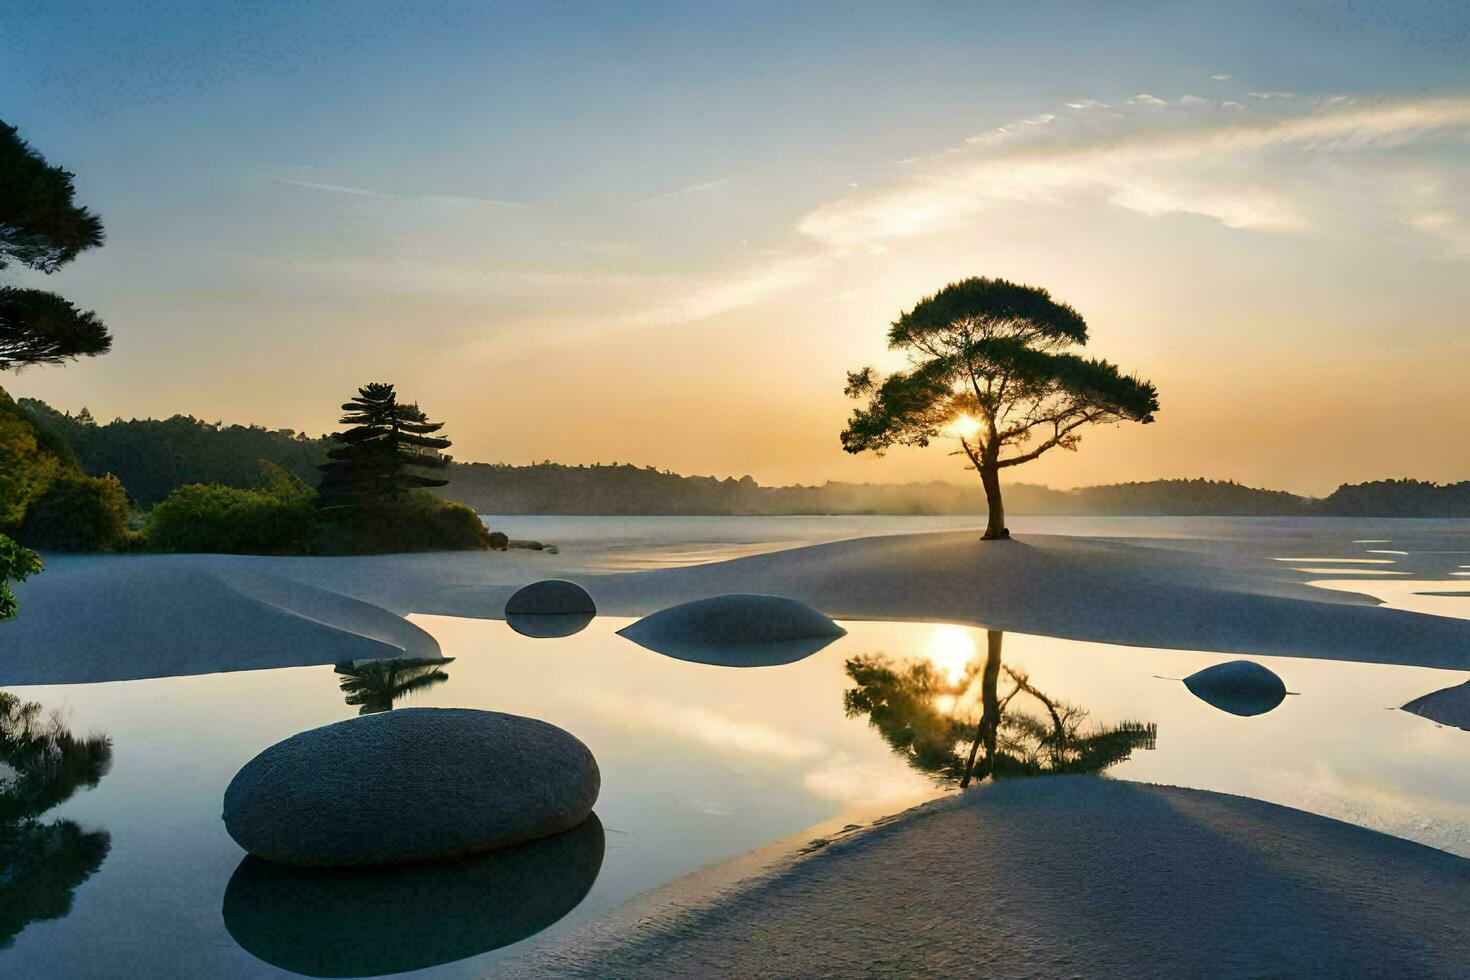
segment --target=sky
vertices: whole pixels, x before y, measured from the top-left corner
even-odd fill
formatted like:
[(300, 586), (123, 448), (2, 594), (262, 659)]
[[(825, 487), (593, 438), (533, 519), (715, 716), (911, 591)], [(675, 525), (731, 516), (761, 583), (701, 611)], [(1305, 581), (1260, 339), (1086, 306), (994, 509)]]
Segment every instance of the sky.
[(856, 458), (840, 451), (846, 370), (903, 365), (884, 345), (889, 322), (953, 279), (986, 274), (1043, 286), (1088, 318), (1091, 352), (1155, 381), (1162, 405), (1155, 424), (1090, 430), (1076, 453), (1056, 450), (1006, 476), (1061, 486), (1200, 475), (1321, 495), (1341, 483), (1404, 476), (1445, 482), (1470, 475), (1470, 4), (1430, 3), (744, 3), (74, 4), (20, 0), (0, 10), (0, 118), (76, 177), (79, 200), (103, 215), (109, 240), (44, 283), (105, 318), (116, 338), (112, 355), (0, 378), (7, 390), (101, 418), (185, 415), (324, 433), (336, 427), (337, 406), (366, 381), (389, 381), (446, 426), (460, 460), (618, 462), (770, 482), (974, 480), (938, 446)]

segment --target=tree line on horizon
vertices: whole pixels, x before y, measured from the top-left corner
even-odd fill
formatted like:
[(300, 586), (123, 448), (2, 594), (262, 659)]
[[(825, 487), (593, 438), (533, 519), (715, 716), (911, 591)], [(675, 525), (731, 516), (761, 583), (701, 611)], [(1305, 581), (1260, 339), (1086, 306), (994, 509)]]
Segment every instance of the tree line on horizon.
[[(570, 465), (546, 461), (526, 465), (450, 461), (441, 473), (451, 486), (437, 493), (488, 515), (628, 515), (751, 516), (846, 514), (903, 515), (975, 515), (987, 513), (983, 487), (943, 481), (885, 484), (830, 481), (812, 485), (766, 486), (749, 477), (696, 476), (627, 463)], [(20, 408), (90, 476), (116, 475), (139, 508), (149, 509), (184, 484), (218, 484), (245, 489), (262, 484), (261, 461), (268, 461), (314, 488), (332, 443), (329, 435), (311, 436), (295, 430), (207, 421), (187, 416), (97, 422), (89, 412), (63, 413), (35, 399), (20, 399)], [(1198, 478), (1139, 481), (1062, 490), (1026, 482), (1008, 486), (1008, 511), (1028, 516), (1289, 516), (1470, 517), (1470, 482), (1440, 484), (1406, 478), (1342, 485), (1323, 499), (1247, 486), (1234, 481)]]

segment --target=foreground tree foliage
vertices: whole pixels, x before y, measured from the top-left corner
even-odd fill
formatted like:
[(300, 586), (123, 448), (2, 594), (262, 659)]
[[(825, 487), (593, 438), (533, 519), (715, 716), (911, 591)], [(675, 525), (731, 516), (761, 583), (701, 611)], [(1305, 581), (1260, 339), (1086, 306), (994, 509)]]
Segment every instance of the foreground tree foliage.
[[(18, 136), (16, 129), (0, 121), (0, 271), (15, 262), (48, 275), (77, 257), (80, 252), (102, 245), (105, 236), (100, 218), (74, 202), (73, 173), (52, 165)], [(92, 312), (82, 311), (58, 295), (44, 290), (0, 286), (0, 371), (36, 364), (55, 364), (81, 356), (95, 356), (109, 351), (112, 340), (104, 324)]]
[(1083, 425), (1124, 421), (1151, 422), (1159, 404), (1153, 384), (1122, 372), (1112, 364), (1071, 352), (1087, 342), (1087, 325), (1076, 309), (1053, 300), (1046, 290), (998, 279), (972, 278), (951, 285), (925, 299), (890, 325), (888, 348), (906, 352), (911, 367), (882, 379), (871, 366), (848, 374), (847, 395), (867, 402), (853, 413), (840, 441), (848, 453), (883, 452), (894, 445), (925, 446), (942, 435), (956, 438), (969, 463), (980, 474), (989, 510), (985, 539), (1007, 537), (999, 471), (1033, 460), (1052, 448), (1076, 449)]
[(22, 547), (6, 536), (0, 533), (0, 623), (13, 618), (16, 612), (16, 600), (9, 583), (13, 581), (23, 581), (31, 575), (42, 571), (43, 567), (40, 557), (33, 552)]

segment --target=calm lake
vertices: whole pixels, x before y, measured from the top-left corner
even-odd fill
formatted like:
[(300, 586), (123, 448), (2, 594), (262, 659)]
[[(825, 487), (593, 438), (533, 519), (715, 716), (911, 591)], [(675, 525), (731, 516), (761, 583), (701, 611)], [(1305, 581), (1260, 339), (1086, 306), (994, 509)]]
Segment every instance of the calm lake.
[[(844, 699), (856, 686), (848, 661), (881, 653), (901, 671), (921, 662), (943, 683), (972, 676), (990, 648), (985, 630), (942, 624), (848, 622), (849, 634), (799, 663), (759, 668), (724, 668), (670, 659), (615, 634), (627, 621), (600, 617), (574, 636), (530, 640), (498, 621), (415, 616), (453, 662), (384, 676), (355, 676), (326, 666), (98, 684), (11, 688), (15, 696), (61, 712), (74, 734), (104, 733), (113, 743), (110, 770), (43, 815), (90, 841), (84, 857), (58, 853), (39, 880), (0, 882), (0, 976), (185, 976), (364, 975), (364, 960), (453, 978), (492, 974), (496, 961), (608, 911), (658, 885), (794, 834), (789, 846), (951, 791), (948, 784), (908, 764), (862, 711), (850, 717)], [(1000, 639), (1004, 665), (1073, 715), (1082, 733), (1125, 724), (1148, 732), (1105, 769), (1109, 775), (1241, 794), (1308, 810), (1470, 856), (1470, 736), (1395, 709), (1406, 700), (1465, 680), (1460, 672), (1303, 659), (1251, 657), (1279, 673), (1292, 693), (1267, 713), (1244, 718), (1207, 705), (1176, 679), (1229, 657), (1065, 641), (1010, 633)], [(448, 864), (403, 875), (369, 873), (307, 884), (251, 866), (219, 820), (223, 790), (238, 768), (263, 748), (298, 731), (390, 706), (475, 706), (543, 718), (572, 732), (592, 749), (603, 771), (597, 826), (570, 832), (578, 837), (466, 870)], [(1021, 709), (1044, 724), (1045, 707), (1034, 699)], [(963, 715), (966, 705), (950, 701), (929, 706)], [(403, 799), (402, 819), (414, 821), (415, 800)]]
[[(74, 735), (110, 738), (111, 759), (40, 815), (54, 849), (43, 863), (0, 877), (0, 977), (174, 977), (367, 976), (389, 967), (451, 978), (493, 974), (495, 962), (604, 914), (655, 886), (778, 841), (766, 854), (787, 854), (808, 840), (902, 810), (954, 787), (894, 750), (904, 726), (921, 728), (935, 714), (970, 718), (972, 701), (924, 692), (908, 718), (853, 710), (857, 663), (884, 663), (902, 677), (920, 663), (936, 682), (960, 686), (998, 648), (1006, 671), (1064, 710), (1080, 735), (1125, 729), (1139, 734), (1095, 766), (1112, 777), (1237, 793), (1344, 820), (1470, 857), (1470, 735), (1397, 710), (1405, 701), (1467, 680), (1464, 672), (1293, 658), (1250, 657), (1280, 674), (1291, 694), (1266, 713), (1242, 718), (1200, 700), (1179, 679), (1230, 656), (1093, 644), (943, 624), (847, 621), (848, 634), (798, 663), (742, 670), (672, 659), (616, 635), (630, 621), (601, 616), (575, 635), (531, 640), (500, 621), (414, 615), (451, 663), (382, 670), (326, 666), (81, 685), (10, 687), (15, 697), (57, 712)], [(265, 747), (298, 732), (362, 713), (427, 705), (487, 708), (550, 720), (588, 744), (604, 773), (597, 825), (476, 864), (303, 880), (248, 861), (222, 828), (220, 799), (234, 772)], [(859, 535), (975, 526), (974, 519), (518, 519), (490, 519), (512, 535), (553, 541), (599, 570), (670, 566)], [(1018, 519), (1016, 527), (1069, 533), (1260, 539), (1263, 523), (1224, 520)], [(1407, 561), (1388, 533), (1343, 522), (1287, 523), (1266, 535), (1318, 535), (1355, 542), (1352, 555), (1287, 548), (1279, 555), (1344, 573), (1353, 561)], [(1430, 600), (1383, 579), (1357, 587), (1403, 604)], [(1404, 522), (1401, 540), (1436, 541), (1447, 529), (1435, 522)], [(1045, 702), (1021, 696), (1017, 712), (1048, 725)], [(1462, 615), (1467, 599), (1449, 595), (1428, 611)], [(1469, 560), (1444, 546), (1445, 583)], [(1025, 729), (1015, 729), (1016, 755), (1025, 755)], [(402, 820), (415, 819), (415, 800), (405, 798)], [(362, 928), (388, 920), (392, 930)]]

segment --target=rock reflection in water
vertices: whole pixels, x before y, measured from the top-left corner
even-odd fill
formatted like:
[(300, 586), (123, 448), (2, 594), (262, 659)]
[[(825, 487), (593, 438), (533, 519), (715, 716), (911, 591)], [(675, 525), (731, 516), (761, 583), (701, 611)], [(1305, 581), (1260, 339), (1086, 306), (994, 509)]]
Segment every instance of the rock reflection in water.
[(104, 831), (86, 831), (69, 819), (43, 823), (37, 818), (72, 796), (79, 788), (95, 786), (111, 767), (111, 740), (97, 734), (77, 739), (56, 714), (46, 714), (41, 705), (0, 690), (0, 948), (6, 948), (30, 922), (65, 917), (71, 909), (73, 891), (102, 865), (110, 849), (110, 836)]
[(341, 676), (339, 685), (349, 706), (359, 706), (359, 714), (364, 715), (391, 710), (394, 702), (415, 691), (447, 681), (449, 676), (441, 669), (455, 658), (419, 659), (368, 660), (337, 664), (333, 669)]
[(974, 779), (1060, 774), (1096, 773), (1128, 758), (1135, 749), (1153, 749), (1157, 735), (1157, 724), (1129, 720), (1113, 726), (1087, 725), (1087, 711), (1052, 697), (1035, 686), (1024, 671), (1002, 664), (1003, 631), (987, 630), (987, 652), (947, 671), (929, 657), (894, 659), (880, 653), (850, 658), (845, 670), (855, 685), (844, 693), (844, 707), (849, 717), (866, 716), (893, 750), (919, 770), (966, 786)]
[(604, 855), (604, 831), (595, 814), (578, 827), (558, 835), (463, 860), (377, 870), (294, 869), (249, 856), (238, 866), (226, 890), (222, 913), (226, 928), (243, 949), (273, 966), (314, 977), (364, 977), (416, 970), (459, 960), (519, 942), (557, 922), (580, 903), (597, 879)]
[(567, 637), (580, 632), (596, 618), (594, 613), (533, 614), (529, 613), (513, 613), (507, 612), (505, 620), (508, 626), (517, 633), (526, 637), (539, 639)]

